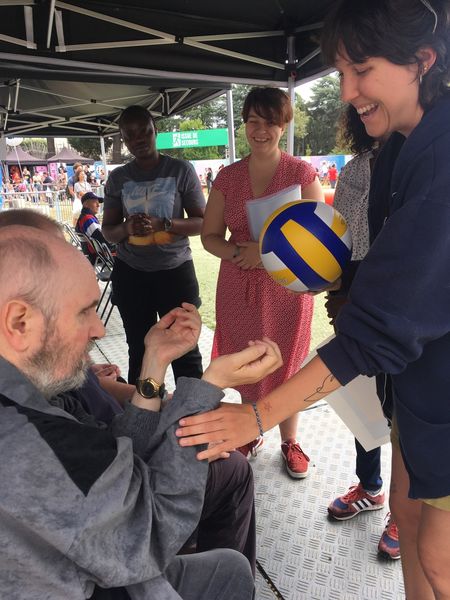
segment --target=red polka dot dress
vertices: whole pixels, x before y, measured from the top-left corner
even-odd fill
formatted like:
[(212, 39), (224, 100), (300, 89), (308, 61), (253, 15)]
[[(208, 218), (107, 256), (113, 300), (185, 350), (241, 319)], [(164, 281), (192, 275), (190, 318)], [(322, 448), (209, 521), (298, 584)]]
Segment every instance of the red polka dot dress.
[[(238, 387), (244, 401), (257, 401), (298, 371), (309, 350), (313, 309), (313, 297), (305, 295), (294, 295), (275, 283), (263, 269), (243, 270), (226, 260), (222, 260), (218, 279), (216, 295), (216, 328), (213, 345), (212, 357), (238, 351), (246, 347), (248, 340), (267, 336), (277, 342), (281, 350), (284, 364), (280, 369), (257, 384)], [(249, 173), (249, 157), (220, 170), (213, 184), (225, 197), (224, 216), (225, 223), (231, 233), (230, 241), (235, 243), (249, 241), (251, 237), (247, 221), (246, 202), (253, 198)], [(272, 180), (262, 196), (269, 195), (296, 184), (303, 186), (311, 185), (316, 176), (314, 168), (306, 162), (282, 152), (280, 161)]]

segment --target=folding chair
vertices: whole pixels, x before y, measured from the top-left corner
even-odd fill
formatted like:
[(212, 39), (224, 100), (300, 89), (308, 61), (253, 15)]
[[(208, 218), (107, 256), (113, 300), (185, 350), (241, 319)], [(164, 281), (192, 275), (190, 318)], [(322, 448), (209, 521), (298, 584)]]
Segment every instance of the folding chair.
[(73, 227), (66, 223), (63, 223), (63, 231), (68, 239), (69, 243), (70, 243), (79, 249), (82, 250), (81, 243), (77, 235), (77, 233)]
[(111, 281), (111, 275), (114, 264), (114, 258), (107, 244), (100, 242), (94, 238), (91, 238), (90, 241), (96, 252), (98, 257), (98, 264), (100, 267), (97, 271), (97, 279), (105, 283), (105, 285), (97, 307), (97, 312), (100, 312), (103, 300), (106, 298), (100, 317), (103, 322), (104, 318), (109, 305), (110, 305), (104, 324), (106, 327), (114, 307), (113, 298), (113, 293)]

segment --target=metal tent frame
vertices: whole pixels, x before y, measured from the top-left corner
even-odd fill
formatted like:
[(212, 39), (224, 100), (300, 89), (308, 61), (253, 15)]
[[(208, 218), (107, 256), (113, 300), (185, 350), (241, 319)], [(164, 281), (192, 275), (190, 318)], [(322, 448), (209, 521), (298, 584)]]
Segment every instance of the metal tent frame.
[[(332, 4), (332, 0), (231, 0), (225, 3), (208, 3), (197, 0), (131, 0), (127, 3), (102, 0), (0, 0), (0, 18), (4, 25), (0, 34), (0, 73), (4, 82), (0, 88), (0, 128), (9, 135), (20, 135), (32, 131), (39, 135), (111, 135), (117, 131), (116, 118), (121, 109), (132, 102), (144, 104), (157, 116), (173, 114), (223, 93), (233, 83), (287, 86), (292, 94), (296, 85), (329, 72), (321, 62), (318, 43), (323, 18)], [(38, 94), (42, 94), (42, 102), (37, 101)]]

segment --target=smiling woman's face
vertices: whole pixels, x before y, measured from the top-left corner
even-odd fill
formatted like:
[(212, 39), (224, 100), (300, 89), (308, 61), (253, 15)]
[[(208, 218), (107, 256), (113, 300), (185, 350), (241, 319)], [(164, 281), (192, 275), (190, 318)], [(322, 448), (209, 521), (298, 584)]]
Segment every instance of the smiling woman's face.
[(422, 118), (423, 110), (419, 102), (419, 81), (417, 64), (403, 65), (397, 65), (382, 57), (370, 57), (363, 63), (353, 63), (344, 50), (336, 57), (335, 66), (339, 73), (341, 89), (341, 100), (354, 106), (365, 126), (367, 133), (374, 138), (384, 138), (396, 130), (407, 137)]
[(280, 139), (284, 132), (284, 128), (271, 121), (266, 119), (259, 115), (252, 109), (250, 109), (245, 126), (246, 136), (252, 151), (263, 152), (270, 152), (278, 148)]

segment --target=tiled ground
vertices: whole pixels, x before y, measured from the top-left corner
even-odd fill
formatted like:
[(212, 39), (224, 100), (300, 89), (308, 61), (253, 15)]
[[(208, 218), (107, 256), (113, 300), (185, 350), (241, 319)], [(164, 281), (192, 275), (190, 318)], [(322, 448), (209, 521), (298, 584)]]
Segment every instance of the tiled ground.
[[(404, 596), (400, 562), (388, 562), (378, 559), (376, 549), (387, 509), (364, 514), (345, 522), (328, 521), (326, 506), (336, 494), (344, 492), (355, 479), (353, 437), (327, 404), (322, 404), (303, 413), (300, 420), (299, 438), (305, 451), (311, 456), (310, 475), (304, 480), (292, 480), (285, 472), (279, 450), (279, 436), (276, 430), (265, 435), (265, 446), (256, 459), (252, 460), (256, 482), (258, 560), (269, 575), (285, 600), (403, 600)], [(127, 349), (118, 311), (114, 309), (105, 338), (99, 341), (93, 355), (94, 360), (103, 362), (105, 358), (119, 365), (125, 374), (127, 369)], [(206, 363), (210, 354), (213, 332), (204, 326), (201, 337), (200, 347)], [(258, 573), (257, 580), (257, 600), (272, 600), (276, 597)], [(390, 450), (386, 446), (383, 450), (383, 474), (388, 483), (390, 473)], [(173, 388), (173, 378), (167, 377), (168, 388)], [(236, 395), (231, 395), (230, 400), (237, 401)]]

